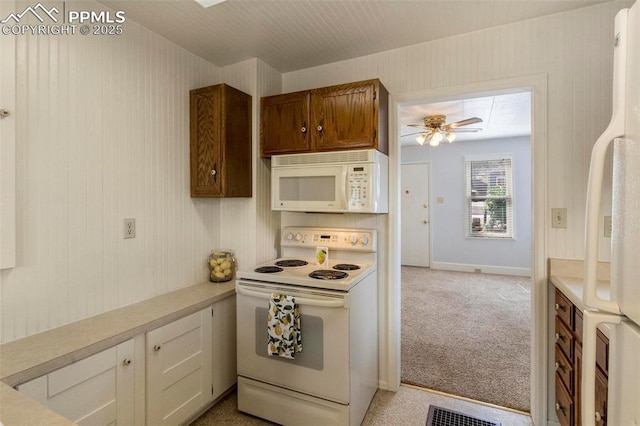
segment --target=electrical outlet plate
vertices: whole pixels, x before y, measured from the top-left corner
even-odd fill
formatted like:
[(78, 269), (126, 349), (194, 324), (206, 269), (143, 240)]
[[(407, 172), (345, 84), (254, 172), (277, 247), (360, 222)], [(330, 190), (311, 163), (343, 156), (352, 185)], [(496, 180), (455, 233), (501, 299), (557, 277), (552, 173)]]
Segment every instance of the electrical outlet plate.
[(552, 208), (552, 228), (567, 228), (567, 208)]
[(136, 233), (135, 228), (135, 218), (125, 218), (124, 221), (124, 239), (136, 238), (135, 237)]

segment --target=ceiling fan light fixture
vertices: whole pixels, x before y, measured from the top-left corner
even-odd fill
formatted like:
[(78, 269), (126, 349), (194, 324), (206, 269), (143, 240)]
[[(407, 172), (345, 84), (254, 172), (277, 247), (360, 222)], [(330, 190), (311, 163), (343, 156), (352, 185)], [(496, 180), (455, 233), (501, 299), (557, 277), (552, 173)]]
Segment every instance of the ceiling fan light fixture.
[(442, 133), (438, 130), (436, 130), (433, 134), (431, 138), (430, 145), (434, 147), (439, 145), (443, 138), (443, 137)]
[(427, 138), (427, 135), (425, 134), (420, 134), (416, 139), (417, 143), (422, 146), (425, 142)]
[(456, 138), (456, 135), (450, 132), (447, 132), (445, 136), (449, 143), (453, 143)]

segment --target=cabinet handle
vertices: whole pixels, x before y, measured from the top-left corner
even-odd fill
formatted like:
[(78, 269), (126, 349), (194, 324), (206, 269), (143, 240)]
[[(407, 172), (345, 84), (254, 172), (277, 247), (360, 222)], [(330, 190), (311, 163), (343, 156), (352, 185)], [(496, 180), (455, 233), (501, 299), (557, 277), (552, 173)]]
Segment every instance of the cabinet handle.
[(322, 125), (318, 125), (317, 128), (318, 132), (322, 132), (323, 128), (323, 127)]
[(566, 407), (562, 406), (560, 402), (557, 402), (555, 405), (555, 406), (556, 411), (560, 411), (564, 414), (562, 415), (566, 415), (565, 408)]
[(7, 109), (1, 109), (0, 112), (0, 118), (5, 118), (9, 116), (10, 115), (10, 111)]
[(565, 340), (565, 336), (560, 333), (555, 333), (555, 341), (558, 342), (560, 340), (564, 341)]
[(162, 346), (160, 344), (156, 344), (156, 346), (155, 344), (153, 348), (154, 350), (154, 351), (158, 352), (160, 350)]
[(565, 305), (561, 305), (557, 303), (555, 305), (555, 309), (556, 311), (560, 310), (565, 311), (567, 310), (567, 307)]
[(603, 421), (603, 416), (598, 412), (596, 412), (595, 415), (595, 421), (598, 423)]
[(424, 225), (425, 224), (428, 224), (428, 220), (423, 220)]
[(125, 358), (122, 363), (125, 367), (126, 366), (130, 365), (132, 361), (130, 360), (132, 359), (126, 358)]
[(213, 178), (214, 183), (217, 182), (217, 164), (214, 163), (212, 170), (211, 169), (211, 174)]
[(303, 126), (301, 127), (301, 131), (302, 133), (306, 133), (307, 131), (307, 127), (306, 122), (303, 122)]
[(557, 371), (562, 370), (560, 371), (564, 372), (566, 371), (566, 367), (562, 364), (558, 362), (556, 362), (555, 365), (555, 370)]

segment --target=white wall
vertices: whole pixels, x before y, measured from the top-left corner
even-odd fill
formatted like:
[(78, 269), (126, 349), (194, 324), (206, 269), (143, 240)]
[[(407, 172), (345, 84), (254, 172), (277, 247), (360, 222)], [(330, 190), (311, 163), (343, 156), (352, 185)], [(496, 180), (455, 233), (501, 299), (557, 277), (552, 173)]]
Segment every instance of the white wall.
[[(207, 279), (206, 258), (210, 250), (222, 243), (217, 219), (221, 216), (221, 200), (189, 198), (189, 90), (220, 82), (222, 70), (127, 20), (123, 36), (16, 36), (17, 164), (17, 267), (0, 271), (0, 342), (6, 342)], [(137, 235), (135, 239), (123, 240), (123, 218), (136, 218)]]
[[(401, 161), (405, 163), (430, 161), (430, 176), (431, 174), (429, 196), (432, 251), (432, 269), (450, 269), (472, 271), (476, 268), (483, 268), (489, 271), (500, 271), (506, 273), (529, 274), (531, 265), (531, 240), (532, 226), (530, 137), (518, 137), (447, 144), (434, 148), (426, 146), (405, 146), (401, 148)], [(466, 238), (465, 155), (510, 154), (513, 162), (514, 214), (514, 239), (474, 239)], [(443, 203), (436, 202), (437, 198), (443, 198)]]

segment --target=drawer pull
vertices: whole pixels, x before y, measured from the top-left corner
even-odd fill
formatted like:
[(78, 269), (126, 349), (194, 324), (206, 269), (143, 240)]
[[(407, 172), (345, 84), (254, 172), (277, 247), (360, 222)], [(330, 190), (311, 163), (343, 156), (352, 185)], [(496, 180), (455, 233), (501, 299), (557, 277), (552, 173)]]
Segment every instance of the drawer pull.
[(125, 358), (122, 363), (125, 367), (126, 366), (130, 365), (132, 361), (130, 360), (132, 359), (126, 358)]
[(155, 349), (153, 350), (157, 352), (161, 349), (161, 345), (160, 344), (156, 344), (157, 345), (154, 345), (153, 349)]

